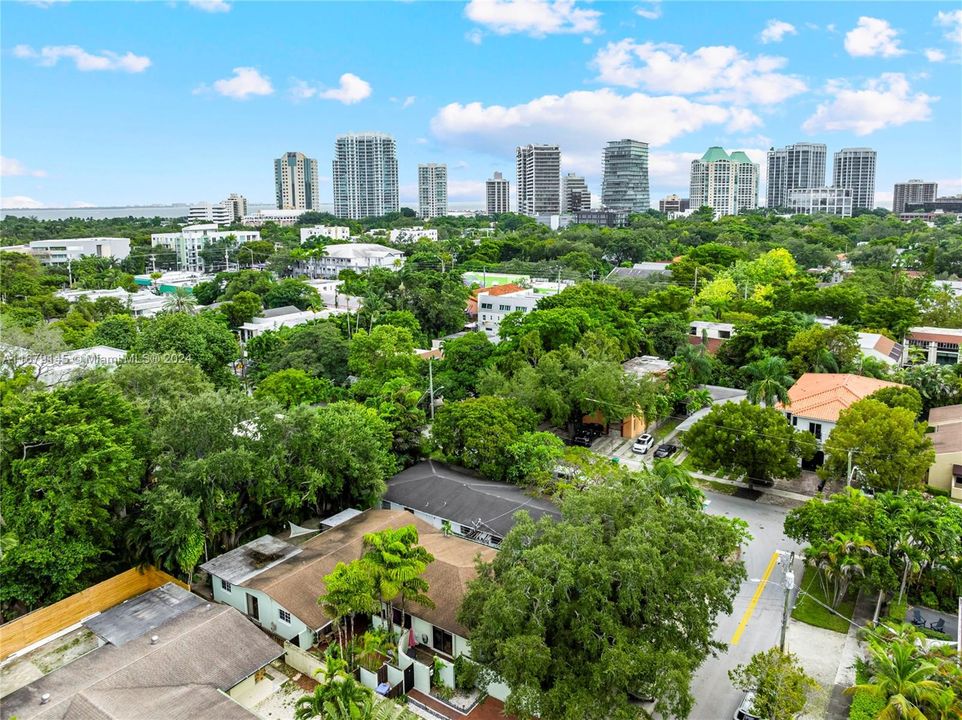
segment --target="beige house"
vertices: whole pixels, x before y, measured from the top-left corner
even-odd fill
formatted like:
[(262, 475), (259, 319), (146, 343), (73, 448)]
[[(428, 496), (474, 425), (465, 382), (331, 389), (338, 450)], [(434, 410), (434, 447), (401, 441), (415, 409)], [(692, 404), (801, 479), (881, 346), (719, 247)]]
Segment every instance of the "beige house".
[(944, 407), (934, 408), (929, 413), (929, 424), (933, 429), (932, 438), (936, 455), (934, 463), (929, 470), (928, 481), (929, 486), (949, 493), (953, 500), (962, 500), (962, 404)]

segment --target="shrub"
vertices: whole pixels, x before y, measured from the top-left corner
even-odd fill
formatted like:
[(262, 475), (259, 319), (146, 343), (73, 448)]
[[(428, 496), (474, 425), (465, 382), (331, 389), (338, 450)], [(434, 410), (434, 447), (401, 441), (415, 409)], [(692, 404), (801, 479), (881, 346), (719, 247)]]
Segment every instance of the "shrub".
[(469, 691), (477, 686), (480, 672), (480, 666), (463, 655), (459, 655), (454, 664), (454, 675), (456, 688), (463, 691)]
[(863, 692), (854, 694), (849, 713), (849, 720), (875, 720), (886, 704), (883, 700)]

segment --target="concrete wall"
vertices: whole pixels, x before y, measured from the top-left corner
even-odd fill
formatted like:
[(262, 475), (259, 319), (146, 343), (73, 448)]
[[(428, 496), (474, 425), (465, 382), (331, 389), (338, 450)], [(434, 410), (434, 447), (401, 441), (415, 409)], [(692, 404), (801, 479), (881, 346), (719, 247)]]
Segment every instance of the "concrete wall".
[(309, 647), (313, 642), (313, 631), (304, 623), (292, 614), (290, 624), (280, 619), (279, 610), (284, 609), (269, 596), (261, 591), (233, 584), (230, 591), (223, 589), (220, 578), (212, 575), (212, 587), (215, 601), (230, 605), (247, 616), (247, 595), (251, 595), (258, 599), (258, 617), (252, 619), (256, 621), (266, 630), (286, 640), (299, 639), (298, 644), (303, 647)]
[(272, 694), (274, 690), (273, 682), (270, 677), (265, 675), (261, 680), (257, 680), (257, 674), (255, 673), (239, 683), (229, 690), (228, 695), (239, 704), (247, 708), (251, 708)]
[(928, 486), (948, 492), (953, 499), (962, 500), (962, 488), (954, 487), (952, 471), (954, 464), (962, 465), (962, 452), (950, 452), (935, 455), (935, 460), (928, 472)]
[(289, 642), (284, 642), (285, 656), (285, 663), (303, 673), (308, 677), (316, 679), (319, 672), (323, 670), (325, 666), (323, 662), (305, 650), (303, 650)]
[(487, 690), (488, 695), (504, 703), (510, 693), (510, 689), (506, 684), (499, 682), (493, 682), (488, 685)]

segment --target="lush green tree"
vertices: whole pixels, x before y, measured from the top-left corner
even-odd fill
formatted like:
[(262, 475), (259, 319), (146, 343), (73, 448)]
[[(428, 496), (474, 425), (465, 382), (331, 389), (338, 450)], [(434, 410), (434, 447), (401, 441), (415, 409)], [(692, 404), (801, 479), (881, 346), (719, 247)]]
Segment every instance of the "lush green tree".
[(916, 422), (915, 413), (903, 407), (890, 407), (878, 400), (869, 398), (858, 402), (841, 412), (838, 422), (825, 443), (826, 460), (819, 472), (821, 477), (835, 479), (846, 478), (850, 450), (859, 474), (869, 486), (879, 489), (897, 489), (906, 490), (921, 487), (934, 458), (931, 440), (926, 436), (925, 425)]
[(138, 331), (137, 321), (128, 314), (115, 314), (107, 317), (96, 325), (89, 337), (89, 344), (94, 345), (102, 345), (120, 349), (129, 350), (135, 343)]
[(768, 355), (786, 356), (788, 344), (800, 331), (812, 324), (810, 318), (797, 313), (777, 312), (739, 326), (736, 334), (722, 345), (718, 353), (718, 358), (733, 368), (740, 368), (753, 361), (761, 359)]
[(814, 325), (797, 333), (789, 343), (787, 349), (788, 356), (791, 360), (790, 366), (792, 373), (797, 376), (807, 372), (823, 373), (828, 372), (840, 372), (851, 366), (861, 353), (858, 336), (852, 328), (844, 325), (838, 325), (826, 328), (820, 325)]
[(506, 451), (523, 433), (535, 431), (536, 419), (534, 413), (514, 400), (482, 395), (481, 397), (445, 404), (438, 409), (431, 433), (434, 446), (450, 459), (470, 469), (476, 469), (486, 476), (498, 480), (505, 479), (509, 470), (510, 457)]
[(237, 328), (245, 323), (249, 322), (260, 313), (262, 306), (261, 298), (253, 292), (243, 291), (234, 295), (233, 300), (223, 302), (217, 309), (227, 320), (228, 325), (233, 328)]
[(554, 434), (546, 432), (527, 432), (520, 435), (517, 440), (507, 447), (508, 465), (505, 479), (516, 484), (536, 483), (545, 484), (552, 478), (554, 469), (563, 456), (565, 447), (563, 441)]
[(887, 328), (898, 338), (904, 337), (910, 327), (916, 324), (919, 316), (919, 310), (916, 301), (910, 298), (901, 297), (883, 298), (864, 307), (861, 314), (863, 326), (877, 328)]
[(419, 387), (406, 378), (395, 378), (383, 384), (378, 394), (368, 399), (367, 404), (375, 408), (379, 417), (387, 424), (393, 439), (392, 450), (405, 464), (415, 461), (420, 454), (423, 436), (422, 431), (426, 423), (426, 415), (420, 404), (424, 395)]
[(876, 391), (868, 397), (877, 400), (892, 408), (900, 407), (908, 410), (912, 412), (916, 419), (922, 414), (923, 402), (921, 396), (918, 391), (911, 387), (899, 386), (889, 386)]
[(494, 351), (494, 346), (483, 332), (472, 332), (460, 337), (443, 342), (443, 359), (435, 365), (435, 388), (442, 388), (438, 393), (448, 400), (461, 400), (475, 394), (481, 372), (487, 365)]
[(413, 338), (408, 330), (387, 325), (376, 326), (370, 333), (362, 329), (355, 334), (351, 342), (348, 359), (348, 367), (358, 378), (353, 387), (355, 396), (362, 399), (376, 395), (385, 383), (396, 378), (413, 379), (420, 374), (422, 361), (414, 354)]
[(665, 716), (686, 717), (694, 704), (689, 688), (692, 674), (705, 658), (723, 646), (712, 639), (717, 614), (731, 612), (732, 600), (746, 572), (734, 554), (746, 535), (741, 524), (678, 504), (662, 504), (641, 479), (625, 474), (563, 497), (561, 522), (546, 517), (535, 523), (522, 511), (493, 562), (480, 565), (478, 578), (472, 582), (458, 617), (471, 630), (472, 658), (492, 669), (510, 688), (505, 711), (521, 717), (539, 716), (545, 720), (596, 717), (601, 707), (609, 718), (637, 717), (627, 693), (643, 692), (656, 698), (655, 711)]
[(172, 356), (167, 361), (147, 362), (138, 362), (134, 359), (121, 363), (109, 376), (109, 381), (118, 386), (128, 400), (139, 406), (143, 413), (150, 423), (155, 423), (167, 408), (189, 398), (212, 391), (213, 386), (200, 368), (181, 356)]
[(237, 340), (228, 328), (211, 313), (192, 315), (185, 313), (162, 313), (143, 326), (131, 350), (136, 355), (176, 353), (185, 357), (199, 366), (211, 380), (220, 385), (226, 384), (232, 376), (229, 365), (239, 354)]
[(788, 390), (795, 381), (788, 373), (788, 364), (783, 358), (775, 356), (769, 356), (749, 364), (745, 369), (751, 381), (748, 387), (748, 399), (755, 404), (762, 403), (771, 408), (777, 402), (788, 404)]
[(19, 542), (0, 559), (0, 602), (4, 609), (31, 609), (63, 598), (108, 575), (116, 568), (116, 545), (121, 532), (123, 509), (134, 502), (145, 470), (143, 452), (145, 430), (139, 412), (113, 387), (105, 383), (79, 382), (51, 392), (34, 392), (6, 398), (2, 408), (3, 441), (0, 453), (0, 509), (7, 532), (12, 532)]
[(52, 326), (60, 331), (67, 346), (73, 348), (80, 348), (90, 345), (90, 338), (94, 330), (95, 323), (88, 319), (80, 312), (72, 308), (63, 319), (53, 323)]
[(799, 460), (812, 458), (816, 449), (814, 437), (809, 433), (795, 431), (786, 421), (782, 413), (770, 407), (760, 407), (744, 401), (740, 403), (727, 403), (714, 406), (706, 416), (694, 424), (685, 434), (684, 441), (695, 467), (710, 472), (719, 471), (742, 477), (747, 481), (767, 483), (776, 478), (796, 477), (799, 472)]
[(253, 338), (246, 343), (245, 349), (251, 362), (251, 372), (255, 378), (261, 378), (278, 371), (288, 369), (300, 369), (312, 377), (327, 378), (336, 385), (345, 385), (348, 374), (348, 341), (333, 322), (326, 321), (314, 321), (302, 325), (266, 332)]
[(814, 679), (808, 676), (796, 656), (774, 647), (766, 651), (755, 653), (747, 665), (739, 665), (728, 673), (733, 685), (742, 691), (755, 693), (753, 705), (750, 709), (755, 716), (772, 720), (794, 720), (804, 709), (808, 700), (808, 694), (818, 686)]
[(335, 389), (331, 382), (326, 379), (312, 377), (300, 369), (291, 368), (275, 372), (263, 379), (254, 390), (254, 396), (258, 398), (270, 398), (286, 409), (304, 403), (314, 404), (331, 400), (336, 394)]
[(661, 458), (655, 460), (646, 476), (652, 490), (661, 498), (667, 502), (679, 501), (694, 509), (703, 507), (704, 495), (695, 485), (690, 473), (681, 466), (668, 458)]
[(186, 313), (191, 314), (195, 311), (197, 303), (196, 299), (188, 288), (178, 287), (166, 298), (164, 305), (164, 310), (175, 313)]
[(11, 303), (31, 297), (39, 294), (41, 289), (42, 267), (38, 260), (33, 256), (17, 252), (5, 252), (0, 252), (0, 298), (3, 302)]
[[(427, 608), (434, 608), (434, 603), (428, 595), (429, 586), (422, 576), (430, 563), (434, 561), (434, 556), (419, 544), (419, 535), (414, 524), (398, 528), (387, 528), (380, 531), (365, 534), (363, 540), (365, 550), (363, 558), (368, 568), (379, 602), (391, 604), (397, 600), (403, 617), (406, 602), (412, 602)], [(393, 613), (388, 616), (389, 632), (394, 633)]]
[(857, 533), (844, 533), (838, 532), (829, 540), (812, 545), (805, 549), (806, 562), (817, 571), (823, 595), (835, 609), (846, 596), (849, 585), (852, 580), (864, 577), (866, 570), (866, 560), (870, 557), (876, 555), (877, 551), (873, 543)]
[(925, 364), (911, 366), (904, 369), (897, 376), (898, 381), (910, 386), (919, 392), (923, 402), (923, 409), (927, 413), (931, 408), (954, 404), (962, 403), (962, 366), (949, 367)]
[(317, 598), (317, 603), (332, 620), (338, 636), (342, 657), (347, 657), (346, 637), (344, 631), (344, 619), (349, 620), (350, 636), (354, 638), (354, 619), (356, 615), (370, 615), (379, 614), (380, 608), (374, 578), (370, 564), (360, 559), (348, 563), (338, 562), (333, 571), (324, 577), (325, 592)]
[(849, 694), (862, 693), (878, 698), (887, 704), (878, 717), (882, 720), (895, 720), (903, 718), (911, 720), (927, 720), (928, 716), (922, 711), (926, 704), (942, 687), (934, 677), (937, 671), (937, 665), (918, 655), (913, 644), (905, 642), (882, 643), (871, 637), (869, 643), (872, 673), (868, 682), (855, 685), (845, 691)]
[(275, 308), (286, 306), (293, 306), (301, 310), (305, 310), (309, 308), (319, 309), (324, 306), (316, 290), (305, 282), (294, 278), (285, 278), (273, 285), (263, 296), (264, 307)]
[(199, 520), (200, 510), (199, 500), (186, 497), (177, 490), (165, 485), (160, 485), (146, 492), (143, 497), (141, 511), (130, 529), (127, 540), (134, 556), (170, 572), (183, 575), (189, 584), (194, 568), (204, 553), (204, 532)]

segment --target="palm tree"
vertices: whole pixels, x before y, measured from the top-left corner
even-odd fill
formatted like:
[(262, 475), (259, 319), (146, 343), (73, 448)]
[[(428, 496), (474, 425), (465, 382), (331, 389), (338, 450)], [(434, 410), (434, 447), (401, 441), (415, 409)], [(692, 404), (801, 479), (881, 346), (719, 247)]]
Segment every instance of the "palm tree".
[(174, 291), (167, 299), (164, 304), (164, 310), (175, 312), (185, 312), (189, 314), (193, 313), (197, 303), (196, 299), (188, 288), (178, 287)]
[(776, 400), (786, 405), (789, 401), (788, 390), (795, 381), (788, 373), (787, 363), (783, 358), (776, 356), (768, 356), (762, 359), (747, 365), (745, 369), (752, 380), (747, 390), (748, 398), (751, 402), (758, 404), (763, 403), (767, 406), (772, 406)]
[(668, 458), (656, 459), (650, 472), (651, 482), (651, 487), (658, 496), (669, 502), (676, 499), (693, 509), (701, 508), (704, 501), (704, 495), (694, 484), (689, 472)]
[(942, 688), (940, 683), (931, 679), (937, 670), (936, 665), (919, 656), (914, 645), (898, 641), (886, 644), (877, 640), (870, 640), (871, 665), (873, 670), (869, 683), (858, 684), (845, 690), (848, 695), (861, 692), (888, 702), (878, 716), (878, 720), (927, 720), (921, 708), (925, 702), (933, 698)]
[(855, 578), (864, 576), (865, 569), (864, 562), (867, 557), (877, 554), (874, 544), (857, 533), (852, 534), (836, 533), (832, 539), (818, 545), (811, 546), (805, 550), (807, 562), (817, 569), (821, 588), (825, 598), (833, 608), (837, 607), (846, 594), (850, 583)]
[(350, 620), (351, 637), (354, 637), (354, 617), (359, 614), (373, 614), (378, 612), (379, 606), (375, 595), (374, 580), (370, 566), (362, 561), (355, 561), (349, 564), (339, 562), (331, 573), (324, 577), (326, 593), (317, 598), (317, 602), (334, 623), (343, 658), (347, 656), (343, 625), (345, 617)]
[[(389, 603), (400, 595), (402, 619), (406, 600), (431, 608), (435, 605), (427, 594), (429, 587), (421, 576), (434, 557), (424, 548), (417, 544), (419, 539), (416, 526), (410, 525), (400, 528), (389, 528), (379, 532), (366, 534), (363, 539), (365, 551), (364, 559), (369, 562), (376, 591), (381, 603)], [(389, 631), (394, 634), (393, 613), (388, 613)]]
[(713, 371), (713, 365), (712, 360), (704, 345), (694, 345), (686, 343), (679, 348), (673, 360), (676, 366), (680, 365), (686, 369), (693, 384), (698, 385), (707, 383), (712, 379)]
[(713, 401), (710, 391), (703, 388), (696, 388), (689, 391), (686, 396), (686, 410), (689, 415), (703, 408), (711, 406)]

